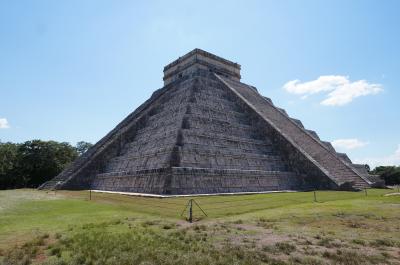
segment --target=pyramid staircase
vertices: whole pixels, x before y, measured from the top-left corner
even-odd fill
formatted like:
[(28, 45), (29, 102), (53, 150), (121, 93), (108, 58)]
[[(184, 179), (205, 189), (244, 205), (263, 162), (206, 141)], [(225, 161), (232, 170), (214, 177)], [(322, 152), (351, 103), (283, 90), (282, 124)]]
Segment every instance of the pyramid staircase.
[(371, 184), (368, 179), (364, 178), (359, 172), (348, 163), (351, 162), (345, 154), (336, 153), (331, 145), (327, 146), (321, 141), (314, 131), (305, 130), (301, 122), (291, 118), (283, 111), (273, 105), (271, 101), (264, 98), (251, 86), (226, 78), (216, 75), (223, 82), (239, 97), (250, 106), (253, 110), (278, 131), (295, 147), (312, 161), (334, 182), (339, 186), (351, 182), (353, 187), (361, 189), (367, 187)]

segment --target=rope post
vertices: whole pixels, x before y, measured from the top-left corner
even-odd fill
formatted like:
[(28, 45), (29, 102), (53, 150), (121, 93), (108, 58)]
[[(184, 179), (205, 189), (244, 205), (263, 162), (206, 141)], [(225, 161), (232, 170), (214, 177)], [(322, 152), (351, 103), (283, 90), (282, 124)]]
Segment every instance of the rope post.
[(205, 212), (195, 200), (193, 200), (193, 201), (202, 212), (206, 217), (208, 216)]
[(316, 191), (314, 190), (313, 194), (314, 192), (314, 202), (317, 202)]
[(368, 196), (367, 192), (367, 188), (364, 188), (365, 194), (365, 196)]
[(89, 191), (89, 200), (91, 200), (91, 188)]
[(189, 208), (189, 222), (192, 223), (193, 219), (193, 199), (190, 199)]
[(190, 199), (187, 203), (180, 216), (182, 217), (190, 203)]

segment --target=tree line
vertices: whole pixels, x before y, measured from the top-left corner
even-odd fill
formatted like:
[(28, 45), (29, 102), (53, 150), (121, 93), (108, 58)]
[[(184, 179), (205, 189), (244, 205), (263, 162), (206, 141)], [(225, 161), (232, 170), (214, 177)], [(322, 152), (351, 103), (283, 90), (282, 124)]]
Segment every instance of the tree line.
[(369, 173), (380, 176), (385, 182), (386, 185), (399, 185), (400, 183), (400, 166), (378, 166), (373, 170)]
[[(29, 188), (35, 188), (59, 174), (62, 170), (78, 157), (88, 150), (93, 144), (82, 141), (73, 146), (69, 143), (65, 142), (34, 140), (22, 143), (0, 142), (0, 189)], [(400, 185), (400, 166), (380, 166), (369, 172), (372, 174), (378, 175), (385, 180), (386, 185)]]
[(57, 175), (67, 166), (80, 155), (87, 151), (93, 145), (85, 141), (78, 142), (75, 147), (66, 142), (47, 141), (37, 140), (32, 140), (22, 143), (0, 142), (0, 189), (31, 188), (36, 188), (45, 182), (51, 179)]

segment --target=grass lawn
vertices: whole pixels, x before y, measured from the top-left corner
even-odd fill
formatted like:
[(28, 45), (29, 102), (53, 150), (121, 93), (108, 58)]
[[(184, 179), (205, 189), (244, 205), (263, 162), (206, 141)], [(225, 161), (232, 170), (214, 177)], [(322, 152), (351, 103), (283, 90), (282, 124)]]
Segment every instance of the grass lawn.
[[(384, 196), (395, 191), (374, 189), (368, 190), (368, 196), (363, 192), (317, 191), (315, 203), (313, 192), (283, 193), (248, 195), (158, 199), (92, 192), (92, 201), (87, 191), (66, 191), (50, 192), (24, 189), (0, 191), (0, 264), (400, 264), (400, 195)], [(184, 210), (190, 199), (194, 199), (193, 204), (194, 223), (187, 222), (188, 210)], [(204, 214), (197, 205), (204, 209)]]

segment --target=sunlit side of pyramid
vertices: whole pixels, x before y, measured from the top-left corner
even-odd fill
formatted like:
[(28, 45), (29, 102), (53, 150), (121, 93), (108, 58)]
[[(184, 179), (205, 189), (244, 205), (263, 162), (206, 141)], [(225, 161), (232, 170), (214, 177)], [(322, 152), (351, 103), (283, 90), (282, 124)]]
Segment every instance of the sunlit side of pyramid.
[(196, 49), (164, 67), (164, 87), (154, 92), (151, 97), (69, 167), (52, 180), (42, 185), (42, 189), (92, 189), (112, 191), (158, 194), (197, 194), (270, 191), (282, 190), (335, 189), (359, 189), (373, 185), (373, 180), (363, 166), (353, 164), (345, 154), (337, 153), (329, 142), (321, 141), (315, 132), (305, 129), (300, 121), (289, 117), (284, 110), (275, 106), (270, 99), (260, 95), (254, 87), (240, 82), (240, 65), (201, 50)]

